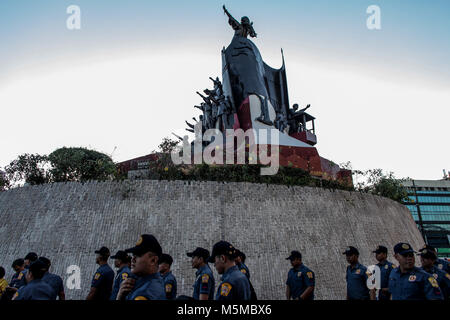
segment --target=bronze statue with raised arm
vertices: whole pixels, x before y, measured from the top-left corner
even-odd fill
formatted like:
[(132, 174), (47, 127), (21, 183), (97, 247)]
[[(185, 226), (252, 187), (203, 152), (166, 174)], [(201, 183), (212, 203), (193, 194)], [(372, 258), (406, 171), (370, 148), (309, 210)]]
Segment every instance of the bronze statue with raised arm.
[(225, 14), (229, 17), (229, 23), (235, 31), (235, 35), (238, 35), (247, 38), (248, 34), (251, 37), (257, 37), (257, 35), (253, 27), (253, 22), (250, 22), (249, 18), (245, 16), (241, 18), (241, 23), (238, 22), (228, 11), (225, 7), (225, 5), (223, 5), (223, 9)]

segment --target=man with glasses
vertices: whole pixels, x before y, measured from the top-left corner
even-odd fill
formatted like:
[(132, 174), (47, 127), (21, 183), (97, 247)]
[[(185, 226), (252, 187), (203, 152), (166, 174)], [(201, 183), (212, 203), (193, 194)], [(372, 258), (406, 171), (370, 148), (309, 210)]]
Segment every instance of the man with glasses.
[(124, 251), (133, 254), (131, 265), (132, 276), (122, 282), (117, 296), (117, 300), (165, 300), (166, 298), (164, 282), (159, 272), (159, 260), (162, 254), (162, 249), (156, 238), (153, 235), (145, 234), (140, 236), (134, 247)]
[(389, 279), (389, 290), (392, 300), (443, 300), (443, 295), (437, 281), (432, 275), (427, 273), (419, 268), (415, 267), (415, 252), (409, 244), (401, 242), (394, 246), (394, 257), (398, 262), (399, 266), (391, 271)]

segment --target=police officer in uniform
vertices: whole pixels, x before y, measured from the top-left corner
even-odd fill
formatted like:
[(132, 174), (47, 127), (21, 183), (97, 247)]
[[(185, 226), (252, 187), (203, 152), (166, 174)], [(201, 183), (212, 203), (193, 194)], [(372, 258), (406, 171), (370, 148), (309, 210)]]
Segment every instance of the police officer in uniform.
[(371, 300), (390, 300), (390, 295), (388, 285), (390, 272), (396, 267), (394, 264), (387, 260), (388, 249), (384, 246), (380, 245), (372, 252), (375, 253), (375, 257), (378, 262), (376, 265), (380, 268), (380, 289), (377, 298), (376, 295), (376, 289), (370, 290)]
[(211, 255), (207, 262), (213, 262), (218, 273), (222, 275), (221, 282), (216, 293), (216, 300), (251, 300), (251, 293), (248, 279), (238, 268), (235, 263), (236, 254), (234, 246), (225, 241), (218, 241), (213, 247)]
[(248, 268), (245, 264), (246, 256), (243, 252), (237, 249), (236, 250), (236, 257), (235, 261), (238, 268), (242, 273), (246, 275), (249, 280), (250, 278), (250, 272)]
[(27, 269), (25, 269), (24, 260), (22, 259), (17, 259), (13, 261), (12, 267), (15, 272), (15, 274), (13, 275), (9, 284), (9, 287), (13, 288), (18, 289), (23, 286), (26, 285), (25, 275), (27, 271)]
[(30, 264), (26, 276), (26, 280), (27, 284), (19, 289), (14, 295), (13, 300), (52, 300), (54, 290), (50, 285), (43, 281), (42, 278), (45, 272), (46, 266), (42, 261), (37, 260)]
[(449, 299), (450, 289), (450, 274), (438, 268), (435, 264), (437, 257), (435, 252), (428, 249), (420, 249), (420, 257), (422, 266), (421, 269), (426, 272), (432, 275), (437, 281), (445, 300)]
[(158, 271), (159, 260), (162, 254), (162, 249), (158, 241), (153, 235), (143, 233), (137, 241), (135, 246), (129, 249), (125, 250), (125, 252), (133, 254), (131, 265), (132, 276), (122, 282), (117, 296), (117, 300), (166, 300), (166, 297), (163, 279)]
[(285, 259), (290, 260), (292, 267), (289, 271), (286, 283), (286, 297), (289, 301), (290, 299), (297, 300), (314, 300), (314, 296), (315, 278), (314, 272), (307, 267), (302, 263), (302, 256), (300, 252), (295, 250), (291, 252), (290, 256)]
[(389, 279), (389, 292), (390, 290), (392, 300), (443, 300), (443, 295), (435, 278), (431, 275), (419, 268), (415, 267), (415, 257), (413, 248), (407, 243), (400, 242), (394, 246), (394, 256), (398, 262), (399, 266), (391, 271)]
[(348, 264), (346, 272), (347, 292), (347, 300), (370, 300), (369, 290), (367, 286), (367, 281), (368, 277), (367, 272), (367, 268), (358, 262), (359, 256), (359, 251), (354, 246), (349, 246), (343, 253), (346, 257)]
[(100, 266), (97, 270), (92, 279), (91, 288), (86, 300), (109, 300), (112, 292), (112, 288), (114, 279), (114, 272), (107, 262), (110, 255), (110, 250), (106, 247), (101, 247), (99, 250), (95, 251), (96, 255), (96, 263)]
[(192, 252), (188, 252), (187, 256), (192, 258), (191, 262), (192, 268), (197, 269), (196, 274), (196, 279), (193, 286), (193, 300), (214, 300), (215, 282), (212, 270), (210, 268), (207, 262), (209, 257), (209, 250), (199, 247), (198, 247)]
[(131, 273), (131, 269), (129, 267), (129, 262), (130, 258), (126, 252), (120, 249), (117, 253), (109, 258), (114, 259), (114, 266), (118, 269), (114, 280), (113, 289), (109, 300), (116, 300), (117, 296), (121, 283), (129, 277)]
[(434, 252), (435, 253), (437, 258), (435, 262), (435, 266), (443, 271), (447, 273), (450, 273), (450, 263), (444, 259), (438, 258), (437, 255), (437, 251), (433, 246), (429, 245), (424, 245), (424, 246), (420, 251), (424, 249), (426, 249)]
[(51, 265), (51, 262), (48, 258), (44, 257), (39, 257), (38, 260), (42, 262), (45, 266), (45, 272), (42, 278), (42, 282), (43, 281), (50, 285), (54, 291), (53, 292), (52, 296), (52, 300), (56, 300), (58, 296), (60, 301), (61, 300), (65, 300), (65, 295), (63, 282), (62, 278), (58, 275), (49, 272), (49, 269)]
[(159, 272), (164, 282), (166, 297), (169, 300), (173, 300), (176, 298), (177, 294), (177, 282), (175, 277), (170, 269), (173, 262), (173, 258), (168, 254), (162, 254), (161, 257), (159, 264)]
[(38, 259), (38, 255), (34, 252), (30, 252), (25, 256), (24, 261), (24, 265), (25, 269), (29, 269), (30, 265)]

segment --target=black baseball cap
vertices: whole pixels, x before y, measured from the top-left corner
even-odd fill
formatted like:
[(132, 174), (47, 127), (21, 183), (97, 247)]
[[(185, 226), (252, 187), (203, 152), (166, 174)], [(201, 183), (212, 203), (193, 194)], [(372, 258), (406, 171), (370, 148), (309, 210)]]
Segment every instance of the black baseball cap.
[(343, 254), (348, 255), (359, 255), (359, 253), (358, 249), (352, 246), (348, 246), (343, 253)]
[(112, 259), (119, 259), (123, 261), (123, 262), (127, 262), (129, 258), (128, 254), (124, 251), (123, 250), (119, 250), (115, 253), (116, 254), (110, 257)]
[(247, 258), (246, 257), (245, 253), (239, 250), (240, 249), (235, 249), (236, 255), (236, 257), (240, 257), (243, 261)]
[(98, 250), (95, 251), (95, 253), (101, 255), (103, 257), (109, 257), (110, 255), (110, 250), (106, 247), (104, 246), (102, 247)]
[(290, 256), (285, 259), (287, 260), (291, 260), (291, 261), (298, 258), (298, 259), (302, 259), (302, 256), (300, 252), (295, 250), (293, 250), (292, 252), (291, 250)]
[(395, 254), (399, 254), (403, 255), (409, 253), (415, 253), (415, 252), (411, 246), (410, 244), (401, 242), (399, 243), (397, 243), (394, 247), (394, 252)]
[(42, 256), (38, 258), (38, 260), (44, 263), (47, 267), (48, 269), (51, 265), (51, 263), (50, 259), (49, 259), (45, 257)]
[(209, 250), (199, 247), (198, 247), (192, 252), (187, 252), (187, 256), (190, 257), (195, 257), (195, 256), (203, 258), (205, 261), (206, 262), (210, 255)]
[(208, 259), (208, 262), (212, 263), (215, 261), (215, 257), (219, 255), (225, 255), (233, 259), (236, 257), (236, 250), (233, 245), (226, 241), (218, 241), (213, 247), (211, 255)]
[(419, 250), (421, 252), (417, 254), (423, 257), (423, 258), (430, 259), (437, 259), (437, 256), (435, 251), (429, 249), (423, 248)]
[(436, 253), (436, 248), (430, 245), (425, 244), (419, 251), (421, 252), (422, 250), (426, 249), (430, 251), (432, 251)]
[(372, 252), (377, 254), (382, 253), (386, 253), (387, 255), (388, 251), (387, 247), (380, 245)]
[(162, 249), (159, 243), (155, 237), (153, 235), (149, 234), (142, 234), (136, 243), (134, 247), (125, 250), (125, 252), (135, 254), (133, 255), (140, 256), (145, 253), (150, 252), (154, 253), (155, 254), (159, 257), (161, 257), (162, 253)]
[(30, 252), (25, 256), (24, 260), (36, 261), (38, 259), (38, 255), (34, 252)]
[(168, 254), (163, 253), (160, 258), (159, 260), (159, 264), (164, 263), (169, 263), (167, 264), (172, 265), (173, 261), (173, 258)]

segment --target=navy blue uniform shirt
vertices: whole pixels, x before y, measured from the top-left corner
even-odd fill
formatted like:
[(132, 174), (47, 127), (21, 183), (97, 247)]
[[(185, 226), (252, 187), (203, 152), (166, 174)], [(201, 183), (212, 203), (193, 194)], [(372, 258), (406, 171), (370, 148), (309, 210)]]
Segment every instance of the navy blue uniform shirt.
[(51, 286), (53, 290), (52, 300), (56, 300), (60, 292), (64, 292), (64, 288), (63, 281), (61, 277), (57, 275), (52, 273), (46, 272), (42, 278), (42, 280)]
[(112, 288), (114, 279), (114, 272), (108, 264), (104, 264), (99, 267), (94, 275), (91, 283), (91, 287), (95, 287), (97, 290), (95, 297), (96, 300), (109, 300), (112, 292)]
[(216, 293), (216, 300), (250, 300), (251, 294), (249, 282), (246, 276), (240, 271), (236, 265), (231, 267), (223, 274), (221, 282)]
[(447, 273), (450, 273), (450, 263), (444, 259), (438, 258), (435, 262), (435, 266), (440, 269)]
[(421, 269), (426, 272), (432, 275), (437, 281), (442, 293), (444, 297), (444, 299), (448, 299), (450, 295), (450, 274), (434, 266), (428, 271), (427, 271), (422, 267)]
[(12, 276), (9, 286), (12, 287), (19, 289), (21, 287), (26, 285), (25, 274), (26, 276), (27, 269), (25, 269), (22, 271), (17, 272)]
[(110, 298), (110, 300), (116, 300), (118, 292), (120, 288), (120, 286), (123, 280), (125, 280), (130, 276), (131, 272), (130, 268), (128, 266), (124, 266), (118, 270), (114, 280), (113, 289)]
[(176, 298), (177, 292), (177, 282), (175, 277), (172, 273), (172, 271), (170, 271), (165, 274), (161, 275), (163, 279), (165, 288), (166, 298), (169, 300), (173, 300)]
[(151, 274), (144, 277), (138, 278), (132, 291), (127, 295), (126, 300), (166, 300), (165, 288), (164, 287), (164, 281), (158, 271), (157, 273)]
[(346, 272), (347, 290), (347, 296), (349, 300), (367, 300), (370, 298), (369, 294), (369, 290), (367, 286), (367, 281), (368, 277), (366, 271), (367, 273), (367, 269), (363, 264), (357, 263), (353, 268), (349, 265)]
[[(395, 265), (387, 260), (382, 263), (378, 263), (376, 264), (380, 269), (380, 280), (381, 282), (380, 287), (383, 288), (388, 288), (389, 282), (389, 276), (391, 272), (395, 267)], [(387, 294), (380, 290), (379, 293), (378, 300), (390, 300), (390, 294)]]
[(244, 263), (239, 263), (241, 264), (237, 264), (238, 268), (243, 274), (247, 276), (248, 279), (250, 279), (250, 272), (248, 268)]
[[(295, 268), (291, 268), (288, 273), (288, 277), (286, 283), (290, 290), (291, 298), (294, 299), (298, 299), (304, 292), (307, 288), (311, 286), (315, 286), (315, 276), (313, 271), (312, 271), (302, 263), (299, 267)], [(307, 300), (314, 300), (314, 293), (312, 293)]]
[(391, 271), (389, 282), (389, 290), (392, 296), (392, 300), (443, 300), (443, 295), (435, 278), (430, 274), (416, 267), (409, 271), (404, 273), (401, 272), (400, 267), (398, 267)]
[(201, 294), (207, 294), (209, 300), (213, 300), (214, 298), (215, 284), (215, 280), (212, 272), (209, 265), (205, 264), (205, 265), (199, 268), (196, 272), (196, 279), (193, 286), (194, 290), (193, 291), (193, 297), (195, 300), (199, 300)]
[(53, 288), (48, 284), (41, 279), (35, 279), (26, 285), (22, 287), (18, 290), (14, 296), (16, 300), (52, 300), (53, 294)]

